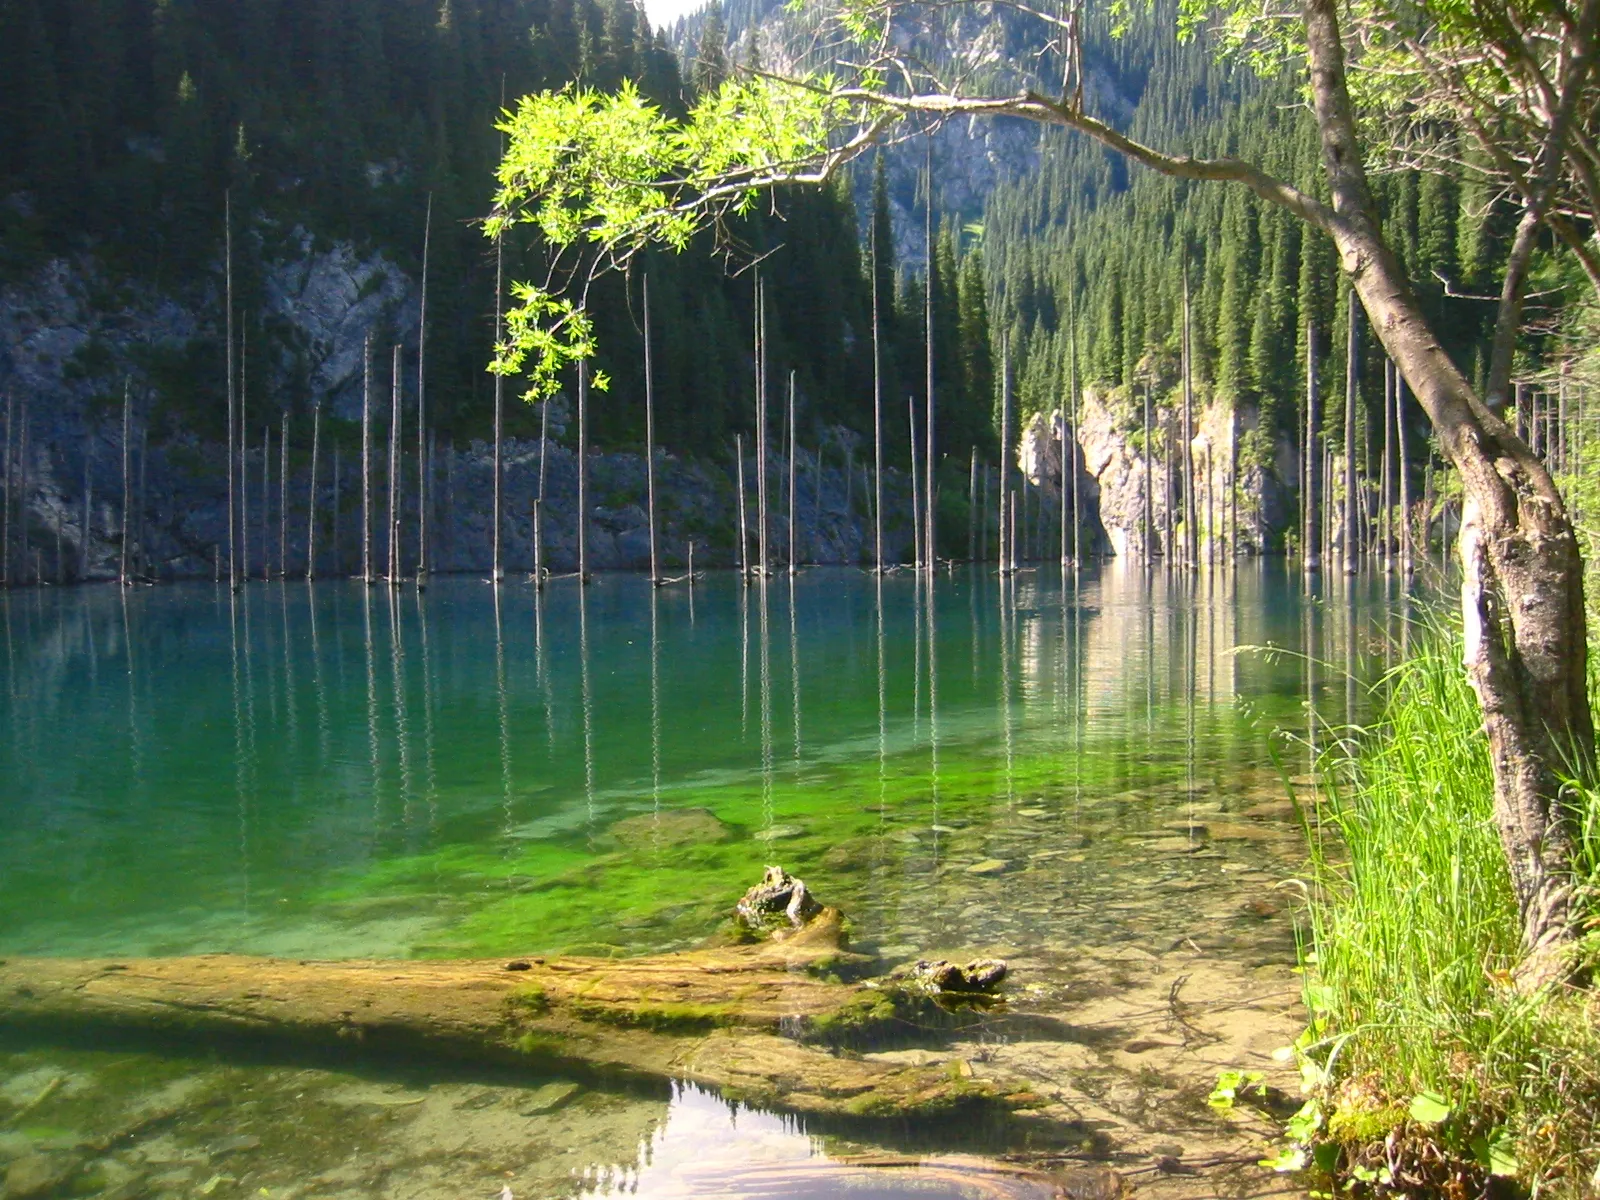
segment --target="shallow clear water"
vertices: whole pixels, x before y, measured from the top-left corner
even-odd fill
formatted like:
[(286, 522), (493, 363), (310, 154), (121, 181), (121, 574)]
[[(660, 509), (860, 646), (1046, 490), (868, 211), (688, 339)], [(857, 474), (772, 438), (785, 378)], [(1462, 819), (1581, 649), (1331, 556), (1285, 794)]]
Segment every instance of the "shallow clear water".
[[(1242, 970), (1283, 968), (1293, 959), (1292, 925), (1270, 885), (1295, 870), (1300, 854), (1283, 778), (1306, 771), (1309, 697), (1329, 724), (1360, 717), (1396, 630), (1392, 590), (1382, 579), (1329, 580), (1330, 596), (1306, 599), (1298, 575), (1271, 561), (1187, 577), (1114, 564), (1072, 579), (1051, 568), (1009, 581), (960, 569), (928, 590), (911, 577), (818, 570), (749, 590), (728, 574), (658, 591), (640, 577), (604, 577), (586, 592), (440, 578), (423, 594), (338, 583), (77, 591), (0, 594), (5, 658), (0, 714), (0, 953), (85, 955), (233, 950), (298, 956), (465, 955), (556, 950), (635, 953), (690, 945), (712, 932), (765, 863), (780, 862), (853, 916), (858, 946), (894, 962), (938, 954), (1005, 953), (1026, 972), (1013, 1007), (1047, 1009), (1117, 988), (1118, 956), (1190, 951)], [(605, 1195), (606, 1164), (637, 1172), (639, 1146), (685, 1128), (686, 1099), (586, 1096), (558, 1112), (597, 1111), (568, 1182)], [(0, 1082), (59, 1069), (116, 1092), (103, 1064), (49, 1065), (40, 1046), (13, 1045), (0, 1059)], [(628, 1177), (646, 1194), (718, 1194), (646, 1171)], [(391, 1163), (418, 1196), (445, 1182)], [(283, 1102), (282, 1066), (270, 1067), (259, 1085)], [(385, 1122), (414, 1110), (373, 1103)], [(265, 1143), (294, 1146), (278, 1126)]]

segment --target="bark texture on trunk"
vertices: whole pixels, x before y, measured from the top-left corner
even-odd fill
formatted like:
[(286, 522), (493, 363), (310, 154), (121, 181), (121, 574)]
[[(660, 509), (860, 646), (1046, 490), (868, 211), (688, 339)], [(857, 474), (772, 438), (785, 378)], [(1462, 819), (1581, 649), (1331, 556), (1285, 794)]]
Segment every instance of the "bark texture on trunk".
[(1531, 986), (1562, 978), (1569, 972), (1566, 952), (1577, 937), (1573, 872), (1576, 839), (1573, 818), (1561, 791), (1565, 776), (1591, 777), (1596, 744), (1587, 691), (1587, 648), (1580, 550), (1560, 495), (1544, 466), (1506, 423), (1478, 397), (1445, 352), (1421, 312), (1403, 270), (1381, 235), (1357, 142), (1334, 0), (1305, 0), (1305, 18), (1314, 102), (1336, 217), (1328, 226), (1376, 334), (1403, 374), (1437, 430), (1441, 446), (1463, 480), (1464, 511), (1460, 537), (1465, 664), (1483, 711), (1495, 779), (1494, 814), (1521, 914), (1526, 954), (1520, 974)]

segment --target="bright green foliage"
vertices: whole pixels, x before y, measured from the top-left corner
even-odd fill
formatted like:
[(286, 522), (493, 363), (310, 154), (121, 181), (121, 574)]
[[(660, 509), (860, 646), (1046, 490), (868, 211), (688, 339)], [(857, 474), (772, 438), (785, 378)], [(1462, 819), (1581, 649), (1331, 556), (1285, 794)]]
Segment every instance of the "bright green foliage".
[[(576, 249), (590, 270), (620, 265), (653, 244), (681, 254), (697, 233), (728, 214), (749, 215), (759, 193), (792, 165), (820, 157), (846, 112), (825, 78), (806, 87), (761, 77), (739, 77), (698, 100), (685, 120), (670, 116), (626, 80), (610, 95), (575, 87), (526, 95), (499, 126), (508, 143), (498, 171), (494, 214), (484, 225), (489, 237), (501, 237), (516, 225), (532, 225), (554, 254)], [(501, 374), (527, 373), (530, 402), (556, 393), (563, 368), (595, 351), (572, 300), (526, 281), (516, 288), (517, 307), (509, 314), (506, 343), (500, 347), (493, 368)]]

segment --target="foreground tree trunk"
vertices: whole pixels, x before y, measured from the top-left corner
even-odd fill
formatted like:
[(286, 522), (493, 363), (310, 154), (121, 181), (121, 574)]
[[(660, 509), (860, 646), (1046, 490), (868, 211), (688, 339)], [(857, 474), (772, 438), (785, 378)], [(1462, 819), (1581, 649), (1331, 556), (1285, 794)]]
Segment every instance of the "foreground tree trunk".
[(1562, 794), (1563, 777), (1592, 777), (1596, 739), (1587, 692), (1587, 644), (1581, 556), (1563, 501), (1544, 466), (1504, 421), (1483, 403), (1447, 355), (1422, 314), (1399, 262), (1383, 239), (1361, 158), (1349, 96), (1334, 0), (1305, 0), (1305, 18), (1314, 103), (1336, 219), (1327, 226), (1377, 335), (1423, 406), (1464, 485), (1464, 517), (1460, 535), (1466, 667), (1483, 710), (1495, 781), (1494, 813), (1522, 919), (1526, 956), (1519, 975), (1533, 987), (1568, 975), (1569, 951), (1577, 936), (1573, 873), (1576, 842), (1573, 816)]

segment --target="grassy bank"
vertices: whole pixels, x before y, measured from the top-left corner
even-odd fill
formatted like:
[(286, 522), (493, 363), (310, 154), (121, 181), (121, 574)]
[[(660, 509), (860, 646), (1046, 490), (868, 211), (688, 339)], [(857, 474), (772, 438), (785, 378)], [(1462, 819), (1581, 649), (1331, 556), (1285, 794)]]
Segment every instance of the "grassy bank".
[[(1463, 673), (1457, 636), (1436, 631), (1385, 682), (1390, 695), (1378, 726), (1351, 734), (1326, 755), (1318, 795), (1301, 795), (1313, 857), (1305, 944), (1306, 998), (1314, 1020), (1298, 1050), (1313, 1099), (1294, 1122), (1284, 1165), (1308, 1161), (1344, 1193), (1466, 1196), (1490, 1194), (1594, 1195), (1600, 1188), (1600, 1003), (1586, 990), (1530, 997), (1513, 986), (1510, 973), (1518, 957), (1518, 915), (1491, 815), (1491, 774), (1477, 704)], [(1584, 905), (1597, 914), (1594, 886), (1600, 796), (1574, 790), (1586, 832)]]

